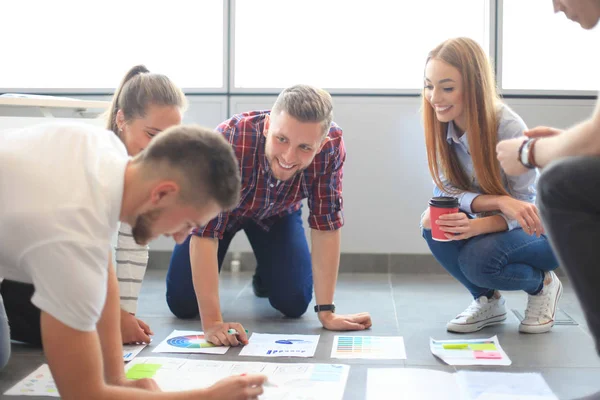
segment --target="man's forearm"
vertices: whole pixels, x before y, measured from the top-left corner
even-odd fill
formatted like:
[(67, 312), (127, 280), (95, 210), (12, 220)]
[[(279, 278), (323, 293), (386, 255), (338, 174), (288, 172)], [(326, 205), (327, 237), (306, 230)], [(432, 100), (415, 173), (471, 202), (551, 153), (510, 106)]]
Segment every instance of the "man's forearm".
[(315, 295), (317, 304), (329, 304), (333, 303), (335, 290), (338, 274), (340, 258), (341, 233), (340, 229), (333, 231), (322, 231), (311, 229), (312, 253), (313, 276)]
[(97, 324), (97, 329), (100, 341), (103, 356), (104, 372), (106, 382), (110, 384), (116, 384), (119, 380), (124, 378), (124, 366), (122, 348), (122, 340), (120, 326), (120, 312), (118, 284), (114, 268), (110, 256), (109, 261), (107, 285), (107, 293), (105, 305), (100, 319)]
[(536, 164), (541, 167), (544, 167), (554, 160), (571, 156), (585, 156), (600, 155), (600, 116), (595, 117), (580, 124), (556, 136), (545, 138), (541, 138), (535, 143), (534, 150), (534, 156)]
[(216, 322), (222, 322), (222, 315), (220, 310), (219, 287), (219, 276), (217, 255), (219, 243), (218, 239), (205, 238), (193, 236), (190, 242), (190, 257), (192, 272), (193, 282), (198, 304), (201, 320), (204, 327)]
[[(41, 325), (44, 349), (52, 375), (60, 392), (61, 398), (67, 400), (77, 400), (81, 399), (92, 400), (129, 400), (134, 399), (155, 400), (165, 399), (174, 400), (201, 399), (203, 393), (207, 394), (207, 389), (201, 389), (193, 392), (163, 393), (145, 390), (121, 387), (115, 385), (107, 384), (102, 376), (102, 356), (96, 332), (85, 332), (73, 330), (42, 310), (41, 315)], [(119, 365), (123, 368), (122, 353)]]

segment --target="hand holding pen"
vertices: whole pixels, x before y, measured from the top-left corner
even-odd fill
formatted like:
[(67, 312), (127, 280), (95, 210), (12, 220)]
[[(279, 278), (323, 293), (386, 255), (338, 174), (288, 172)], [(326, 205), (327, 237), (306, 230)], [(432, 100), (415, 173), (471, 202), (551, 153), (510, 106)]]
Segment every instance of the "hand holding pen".
[(248, 344), (248, 339), (247, 332), (240, 323), (233, 323), (217, 322), (212, 324), (203, 323), (205, 337), (207, 341), (218, 346), (236, 346)]

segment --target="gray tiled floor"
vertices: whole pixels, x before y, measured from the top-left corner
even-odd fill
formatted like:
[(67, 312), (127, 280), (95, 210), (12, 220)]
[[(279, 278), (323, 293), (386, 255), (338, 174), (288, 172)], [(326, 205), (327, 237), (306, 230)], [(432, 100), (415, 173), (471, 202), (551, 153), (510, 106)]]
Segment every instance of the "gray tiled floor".
[[(453, 372), (455, 368), (444, 365), (429, 352), (428, 338), (455, 338), (460, 336), (445, 332), (445, 323), (468, 305), (470, 300), (466, 291), (451, 278), (445, 275), (375, 274), (345, 274), (340, 275), (336, 297), (339, 313), (369, 311), (372, 315), (374, 324), (368, 335), (398, 335), (404, 337), (408, 359), (397, 361), (354, 360), (343, 361), (351, 366), (349, 381), (345, 391), (344, 400), (364, 399), (365, 395), (367, 369), (373, 367), (401, 367), (432, 368)], [(564, 277), (565, 291), (559, 307), (578, 322), (580, 326), (556, 326), (551, 333), (539, 335), (518, 334), (518, 320), (511, 312), (505, 324), (487, 329), (466, 337), (498, 336), (503, 347), (513, 361), (512, 367), (486, 368), (486, 370), (520, 372), (540, 371), (560, 399), (572, 399), (600, 391), (600, 360), (596, 354), (579, 305), (568, 283)], [(282, 318), (279, 313), (271, 308), (267, 300), (254, 298), (250, 285), (250, 273), (245, 272), (234, 275), (226, 271), (221, 278), (222, 309), (226, 320), (242, 322), (251, 332), (278, 333), (321, 334), (321, 339), (314, 359), (275, 359), (274, 362), (332, 362), (329, 355), (334, 333), (322, 330), (316, 316), (311, 312), (297, 320)], [(164, 300), (164, 270), (149, 270), (143, 288), (139, 316), (153, 327), (156, 342), (160, 341), (174, 329), (201, 329), (200, 321), (182, 321), (172, 317)], [(7, 368), (0, 372), (0, 394), (42, 363), (44, 359), (40, 350), (14, 344), (12, 358)], [(526, 294), (505, 292), (509, 309), (523, 310), (526, 303)], [(236, 359), (240, 349), (231, 349), (225, 356), (189, 356), (226, 360)], [(155, 356), (148, 347), (140, 355)]]

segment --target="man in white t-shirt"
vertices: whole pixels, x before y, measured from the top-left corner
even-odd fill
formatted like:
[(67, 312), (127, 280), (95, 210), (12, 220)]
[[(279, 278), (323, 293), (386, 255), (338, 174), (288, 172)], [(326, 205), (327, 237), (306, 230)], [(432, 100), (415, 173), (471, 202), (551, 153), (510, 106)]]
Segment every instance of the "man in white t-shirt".
[[(119, 303), (118, 286), (110, 254), (111, 237), (120, 221), (130, 224), (136, 242), (144, 244), (161, 234), (171, 236), (178, 242), (183, 241), (191, 229), (205, 224), (223, 210), (234, 207), (239, 200), (240, 181), (236, 160), (231, 148), (221, 136), (212, 131), (193, 126), (179, 126), (168, 129), (135, 158), (129, 159), (123, 144), (112, 132), (82, 124), (62, 124), (41, 125), (14, 131), (0, 133), (0, 277), (33, 284), (36, 289), (31, 301), (41, 309), (42, 338), (46, 357), (62, 398), (127, 399), (142, 395), (146, 398), (223, 398), (230, 396), (255, 397), (262, 391), (263, 376), (230, 378), (207, 389), (180, 395), (138, 392), (142, 389), (159, 391), (153, 380), (130, 381), (125, 378), (119, 324)], [(9, 339), (4, 309), (0, 301), (0, 368), (7, 363), (10, 351)]]

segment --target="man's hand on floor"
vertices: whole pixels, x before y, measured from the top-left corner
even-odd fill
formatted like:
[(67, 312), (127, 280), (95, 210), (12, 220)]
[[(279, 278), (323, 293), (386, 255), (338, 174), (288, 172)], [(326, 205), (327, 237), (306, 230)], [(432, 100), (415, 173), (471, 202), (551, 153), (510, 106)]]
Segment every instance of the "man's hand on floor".
[[(203, 323), (204, 334), (207, 341), (218, 346), (236, 346), (248, 344), (248, 338), (243, 326), (239, 323), (227, 323), (218, 321), (210, 324), (208, 323)], [(236, 333), (229, 333), (230, 328), (236, 331)]]
[(319, 312), (319, 318), (324, 328), (334, 331), (343, 331), (362, 330), (370, 328), (372, 325), (370, 314), (366, 312), (355, 314), (342, 315), (329, 312)]

